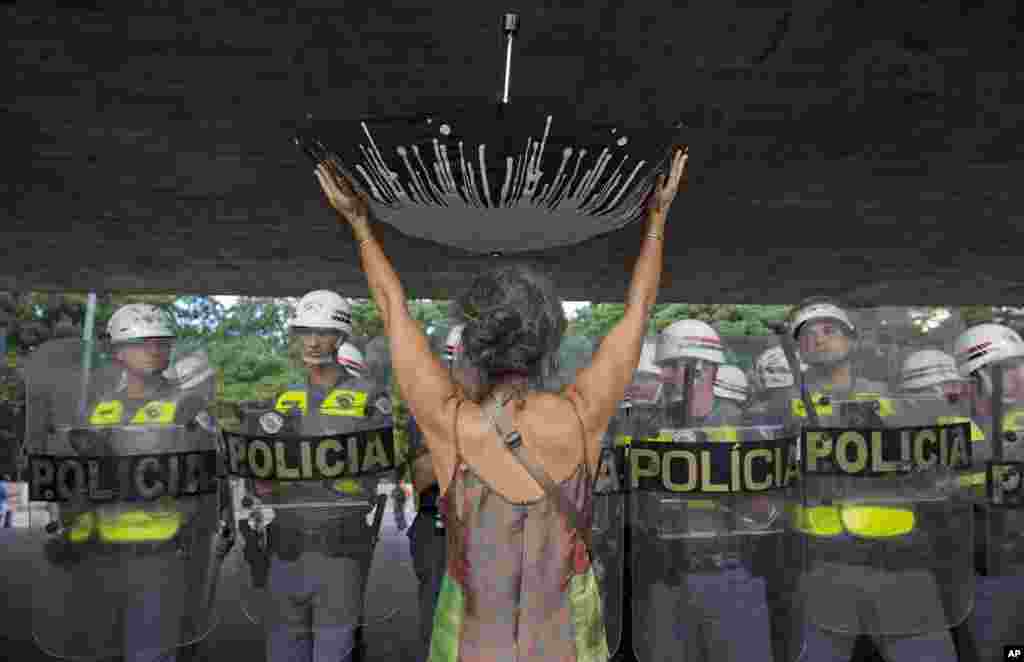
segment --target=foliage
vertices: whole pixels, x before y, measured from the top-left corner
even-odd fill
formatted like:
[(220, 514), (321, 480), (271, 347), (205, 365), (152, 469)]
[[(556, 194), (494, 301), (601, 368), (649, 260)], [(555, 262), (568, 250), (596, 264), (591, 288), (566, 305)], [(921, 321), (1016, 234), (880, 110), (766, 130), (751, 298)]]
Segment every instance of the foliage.
[[(684, 304), (658, 304), (653, 307), (650, 320), (650, 333), (658, 333), (673, 322), (684, 319), (697, 319), (713, 325), (722, 336), (767, 336), (773, 333), (767, 323), (783, 320), (792, 307), (784, 305), (704, 304)], [(595, 339), (605, 337), (624, 315), (625, 308), (623, 304), (605, 304), (591, 305), (580, 309), (572, 326), (576, 333)]]

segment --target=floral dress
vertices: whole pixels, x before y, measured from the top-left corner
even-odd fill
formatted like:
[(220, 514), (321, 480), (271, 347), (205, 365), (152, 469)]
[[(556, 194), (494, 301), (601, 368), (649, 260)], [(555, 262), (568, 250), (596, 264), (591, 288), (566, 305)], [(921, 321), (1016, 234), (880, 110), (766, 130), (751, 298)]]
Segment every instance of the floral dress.
[[(440, 502), (447, 519), (448, 563), (435, 613), (429, 662), (501, 662), (510, 661), (607, 662), (609, 656), (600, 593), (582, 530), (571, 528), (567, 518), (547, 496), (522, 504), (508, 501), (479, 477), (458, 455), (450, 487)], [(581, 461), (572, 475), (557, 486), (584, 516), (579, 526), (591, 527), (594, 480), (585, 461)]]

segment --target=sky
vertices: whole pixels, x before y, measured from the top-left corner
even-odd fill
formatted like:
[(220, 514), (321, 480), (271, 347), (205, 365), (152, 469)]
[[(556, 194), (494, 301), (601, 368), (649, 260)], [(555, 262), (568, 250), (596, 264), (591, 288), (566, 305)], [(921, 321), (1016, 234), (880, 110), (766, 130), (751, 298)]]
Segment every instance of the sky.
[[(590, 304), (592, 302), (586, 301), (563, 302), (563, 308), (567, 317), (571, 320), (575, 318), (577, 310)], [(219, 302), (227, 308), (231, 307), (238, 300), (238, 296), (214, 296), (213, 298)]]

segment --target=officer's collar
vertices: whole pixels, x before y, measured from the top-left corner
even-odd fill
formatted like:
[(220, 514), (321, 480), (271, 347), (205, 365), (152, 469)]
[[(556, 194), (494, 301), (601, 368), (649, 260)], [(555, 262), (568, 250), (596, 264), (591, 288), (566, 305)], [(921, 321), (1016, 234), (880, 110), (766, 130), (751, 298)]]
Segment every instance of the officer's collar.
[(174, 386), (165, 377), (161, 376), (159, 383), (146, 389), (144, 395), (138, 398), (130, 398), (127, 393), (128, 385), (126, 381), (122, 379), (114, 392), (114, 395), (125, 399), (140, 400), (144, 400), (168, 396), (172, 394), (174, 390)]
[(308, 390), (319, 390), (325, 392), (325, 393), (337, 388), (346, 382), (354, 379), (349, 374), (342, 370), (336, 380), (331, 386), (315, 385), (311, 383), (308, 373), (305, 378), (305, 385)]

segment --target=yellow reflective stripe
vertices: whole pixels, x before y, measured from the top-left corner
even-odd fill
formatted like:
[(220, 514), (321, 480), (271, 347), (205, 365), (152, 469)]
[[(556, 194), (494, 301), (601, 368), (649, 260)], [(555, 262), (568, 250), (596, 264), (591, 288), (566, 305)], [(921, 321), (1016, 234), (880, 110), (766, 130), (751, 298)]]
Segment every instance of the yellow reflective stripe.
[(713, 510), (717, 509), (717, 501), (700, 499), (701, 500), (690, 500), (686, 501), (687, 508), (695, 510)]
[(914, 529), (915, 520), (913, 511), (908, 509), (876, 506), (854, 506), (841, 508), (842, 522), (847, 530), (859, 536), (869, 538), (882, 538), (906, 535)]
[(282, 413), (286, 413), (294, 408), (299, 408), (304, 415), (307, 411), (307, 393), (304, 391), (286, 391), (279, 396), (275, 405), (275, 409)]
[(615, 447), (627, 447), (631, 445), (632, 436), (628, 435), (616, 435), (614, 442)]
[(362, 485), (356, 480), (351, 478), (347, 478), (333, 482), (333, 489), (342, 493), (354, 495), (358, 495), (363, 493)]
[(985, 472), (981, 472), (977, 473), (966, 474), (959, 476), (957, 482), (960, 487), (967, 487), (984, 486), (987, 480)]
[(1021, 430), (1021, 424), (1018, 419), (1024, 416), (1024, 411), (1015, 411), (1005, 415), (1004, 418), (1003, 430), (1016, 432)]
[(102, 541), (115, 543), (122, 542), (165, 541), (173, 537), (179, 530), (181, 523), (181, 514), (173, 511), (156, 513), (137, 511), (130, 511), (111, 518), (101, 517), (99, 524), (99, 536)]
[[(879, 405), (879, 416), (886, 417), (895, 414), (895, 406), (892, 400), (881, 397), (881, 394), (868, 392), (860, 392), (850, 395), (851, 399), (855, 401), (877, 401)], [(829, 416), (833, 415), (832, 400), (827, 404), (821, 404), (820, 401), (826, 394), (814, 393), (809, 396), (819, 416)], [(791, 411), (794, 416), (806, 419), (806, 410), (802, 399), (796, 398), (791, 400)]]
[(120, 423), (123, 415), (124, 407), (122, 402), (116, 400), (100, 402), (94, 409), (90, 416), (89, 421), (89, 425), (115, 425)]
[(798, 505), (794, 510), (794, 525), (797, 530), (813, 535), (827, 537), (837, 536), (843, 534), (843, 529), (838, 507), (832, 506), (818, 506), (807, 508)]
[(725, 426), (708, 428), (701, 428), (708, 436), (709, 441), (722, 442), (734, 442), (738, 441), (738, 433), (735, 427)]
[(366, 403), (368, 396), (367, 392), (343, 389), (333, 389), (325, 398), (320, 408), (320, 414), (331, 416), (347, 416), (360, 417), (364, 415)]
[[(686, 429), (698, 433), (706, 434), (708, 442), (734, 442), (738, 441), (738, 432), (736, 428), (731, 426), (719, 426), (715, 427), (691, 428)], [(665, 442), (674, 442), (674, 430), (661, 430), (655, 439), (647, 439), (644, 441)]]
[(177, 405), (173, 402), (161, 401), (151, 401), (138, 410), (131, 420), (129, 424), (171, 424), (173, 423)]
[(87, 541), (90, 538), (95, 526), (95, 515), (91, 512), (87, 512), (78, 516), (75, 520), (69, 532), (69, 540), (74, 543), (79, 543)]
[[(823, 395), (819, 393), (810, 394), (810, 399), (816, 411), (819, 416), (832, 416), (832, 408), (831, 401), (827, 404), (821, 404), (820, 401)], [(791, 401), (791, 411), (794, 416), (802, 418), (807, 418), (807, 413), (802, 399), (796, 398)]]
[(834, 537), (842, 534), (844, 530), (861, 537), (870, 538), (879, 538), (894, 537), (908, 534), (914, 529), (915, 521), (914, 512), (910, 509), (879, 506), (854, 505), (856, 506), (816, 506), (808, 508), (797, 506), (794, 512), (795, 529), (808, 534), (823, 537)]

